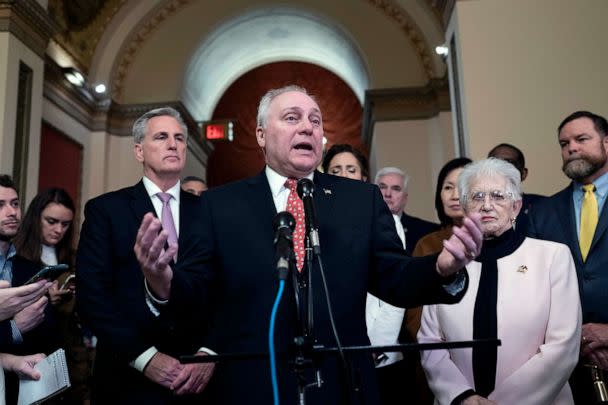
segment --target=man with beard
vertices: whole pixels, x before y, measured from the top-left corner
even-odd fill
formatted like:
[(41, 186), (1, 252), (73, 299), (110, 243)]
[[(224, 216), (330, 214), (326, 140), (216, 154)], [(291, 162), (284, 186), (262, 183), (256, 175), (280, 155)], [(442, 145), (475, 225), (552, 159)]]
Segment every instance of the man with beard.
[(583, 316), (581, 355), (579, 363), (571, 378), (571, 384), (576, 404), (591, 404), (595, 402), (590, 366), (597, 366), (601, 369), (608, 370), (608, 290), (608, 214), (605, 202), (608, 191), (608, 123), (605, 118), (586, 111), (578, 111), (565, 118), (558, 128), (558, 137), (563, 159), (563, 172), (573, 180), (569, 186), (553, 196), (534, 205), (529, 214), (529, 236), (560, 242), (569, 245), (576, 265)]
[(12, 259), (16, 253), (15, 247), (11, 241), (17, 232), (21, 218), (20, 202), (16, 188), (11, 178), (7, 175), (0, 175), (0, 290), (0, 341), (0, 349), (12, 349), (23, 342), (23, 334), (33, 329), (44, 320), (44, 311), (48, 301), (45, 294), (50, 286), (49, 282), (41, 281), (28, 286), (9, 288), (13, 279), (13, 270)]

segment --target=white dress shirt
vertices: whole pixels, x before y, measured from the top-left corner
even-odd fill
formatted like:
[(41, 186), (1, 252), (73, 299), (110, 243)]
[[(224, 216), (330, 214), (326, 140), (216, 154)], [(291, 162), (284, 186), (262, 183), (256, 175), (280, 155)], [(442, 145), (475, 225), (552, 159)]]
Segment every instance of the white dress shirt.
[[(290, 191), (290, 189), (284, 186), (288, 178), (279, 174), (274, 170), (268, 166), (266, 166), (265, 171), (266, 176), (268, 180), (276, 210), (278, 212), (285, 211)], [(305, 178), (312, 180), (315, 173), (311, 173)]]
[[(163, 191), (159, 187), (145, 176), (142, 179), (143, 184), (152, 202), (157, 218), (162, 218), (162, 210), (163, 204), (157, 194)], [(179, 221), (180, 185), (179, 179), (176, 184), (167, 190), (166, 193), (171, 194), (172, 198), (168, 201), (172, 214), (177, 235), (179, 238)], [(130, 365), (139, 371), (143, 372), (146, 366), (151, 359), (158, 351), (157, 347), (152, 346), (136, 358)], [(166, 301), (156, 300), (149, 291), (146, 282), (145, 284), (146, 292), (146, 303), (151, 311), (155, 316), (159, 316), (159, 311), (153, 304), (160, 305), (166, 304)]]
[[(368, 336), (372, 345), (395, 345), (399, 343), (398, 338), (401, 328), (405, 312), (405, 308), (399, 308), (381, 300), (368, 292), (366, 302), (366, 323)], [(404, 358), (402, 352), (387, 352), (379, 355), (376, 360), (376, 367), (381, 367), (390, 365)], [(397, 231), (405, 250), (405, 233), (399, 216), (393, 215)]]

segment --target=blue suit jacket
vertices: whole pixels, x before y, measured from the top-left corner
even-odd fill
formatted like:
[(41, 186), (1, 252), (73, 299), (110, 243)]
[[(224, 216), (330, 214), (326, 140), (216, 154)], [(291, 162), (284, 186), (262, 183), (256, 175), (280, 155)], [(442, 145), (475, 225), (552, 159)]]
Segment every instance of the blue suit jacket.
[[(198, 305), (212, 316), (207, 342), (210, 348), (220, 353), (241, 352), (267, 352), (267, 334), (271, 309), (279, 285), (275, 266), (272, 221), (276, 211), (267, 178), (262, 172), (257, 176), (208, 191), (203, 194), (203, 226), (196, 242), (200, 248), (199, 255), (174, 276), (168, 311), (179, 312)], [(393, 304), (403, 306), (417, 306), (424, 303), (458, 301), (464, 292), (456, 297), (447, 294), (441, 284), (442, 280), (435, 270), (435, 257), (413, 259), (405, 254), (395, 230), (393, 218), (376, 187), (365, 183), (318, 173), (314, 175), (315, 191), (314, 198), (319, 225), (322, 258), (337, 329), (343, 345), (368, 345), (364, 315), (367, 290)], [(269, 362), (260, 360), (220, 362), (206, 392), (210, 403), (232, 404), (272, 402)], [(286, 351), (293, 339), (296, 326), (295, 293), (289, 281), (278, 313), (275, 342), (278, 352)], [(335, 347), (318, 266), (315, 262), (313, 273), (315, 336), (318, 342), (328, 347)], [(308, 391), (308, 403), (341, 403), (339, 385), (339, 366), (335, 357), (329, 357), (320, 363), (325, 384), (321, 390), (315, 389)], [(363, 395), (369, 403), (377, 403), (375, 377), (371, 355), (352, 356), (355, 381), (363, 384)], [(285, 358), (278, 360), (281, 403), (296, 404), (296, 382)]]
[(583, 323), (595, 322), (608, 323), (608, 274), (608, 203), (603, 207), (586, 262), (583, 262), (580, 250), (572, 197), (573, 185), (571, 184), (563, 190), (548, 198), (536, 201), (528, 214), (528, 234), (532, 237), (560, 242), (569, 246), (576, 266), (583, 314)]
[[(133, 403), (164, 404), (173, 403), (175, 398), (170, 391), (150, 382), (142, 373), (132, 368), (129, 363), (153, 345), (160, 351), (175, 357), (194, 354), (203, 344), (201, 329), (205, 324), (198, 312), (190, 311), (168, 316), (164, 313), (158, 318), (153, 315), (145, 301), (144, 279), (133, 250), (137, 232), (143, 217), (148, 212), (156, 213), (144, 186), (141, 181), (134, 186), (105, 194), (89, 201), (85, 208), (85, 220), (82, 227), (77, 255), (76, 272), (77, 276), (76, 305), (83, 322), (98, 337), (98, 343), (94, 369), (93, 398), (97, 403)], [(174, 268), (175, 273), (179, 273), (179, 263), (192, 252), (191, 236), (195, 229), (200, 227), (200, 198), (183, 191), (180, 196), (180, 231), (177, 264)]]

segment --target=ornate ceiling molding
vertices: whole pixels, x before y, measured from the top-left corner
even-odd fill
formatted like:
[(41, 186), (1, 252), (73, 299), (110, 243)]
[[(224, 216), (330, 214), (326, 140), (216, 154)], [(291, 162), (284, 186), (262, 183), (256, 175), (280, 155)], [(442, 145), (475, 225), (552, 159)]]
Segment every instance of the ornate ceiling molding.
[(363, 115), (362, 135), (363, 143), (370, 147), (373, 134), (374, 124), (378, 121), (399, 121), (430, 118), (436, 116), (442, 111), (450, 111), (450, 101), (448, 79), (432, 79), (425, 87), (368, 90), (366, 94)]
[(113, 98), (118, 101), (122, 99), (124, 88), (124, 81), (131, 65), (138, 51), (143, 45), (143, 44), (158, 27), (165, 21), (191, 2), (193, 0), (169, 0), (160, 7), (146, 20), (142, 22), (141, 26), (132, 33), (125, 41), (125, 45), (118, 54), (116, 60), (118, 61), (111, 75), (112, 91)]
[(58, 27), (49, 17), (45, 9), (34, 0), (0, 0), (0, 32), (9, 32), (13, 34), (40, 57), (44, 58), (45, 51), (49, 40), (58, 29)]
[(107, 0), (102, 2), (102, 6), (99, 10), (95, 9), (89, 11), (94, 14), (84, 27), (72, 27), (70, 23), (65, 11), (65, 1), (74, 1), (72, 0), (49, 0), (49, 14), (55, 22), (60, 28), (53, 39), (73, 58), (77, 65), (76, 67), (86, 74), (88, 74), (91, 62), (98, 43), (111, 20), (126, 3), (129, 0)]
[[(159, 25), (193, 1), (191, 0), (168, 0), (160, 7), (146, 20), (125, 40), (125, 44), (117, 56), (117, 62), (111, 76), (112, 93), (114, 100), (121, 101), (124, 93), (124, 81), (135, 58), (139, 49), (141, 49), (144, 43)], [(421, 30), (409, 14), (392, 0), (366, 0), (371, 4), (396, 23), (413, 45), (428, 79), (432, 79), (435, 75), (433, 67), (432, 50)], [(438, 0), (450, 2), (454, 0)]]
[(427, 78), (430, 80), (435, 76), (433, 67), (432, 56), (432, 50), (421, 30), (408, 13), (401, 7), (392, 0), (367, 0), (373, 5), (382, 11), (388, 17), (398, 25), (400, 29), (412, 43), (426, 74)]

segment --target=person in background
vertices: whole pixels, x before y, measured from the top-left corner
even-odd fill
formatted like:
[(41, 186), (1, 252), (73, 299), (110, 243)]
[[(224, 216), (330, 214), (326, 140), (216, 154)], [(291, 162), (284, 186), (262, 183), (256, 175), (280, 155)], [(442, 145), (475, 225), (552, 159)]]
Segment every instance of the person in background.
[(398, 232), (402, 231), (405, 242), (405, 249), (408, 254), (412, 253), (419, 239), (424, 236), (439, 229), (439, 225), (407, 214), (404, 211), (406, 208), (409, 196), (408, 188), (409, 182), (409, 177), (401, 169), (394, 167), (384, 167), (378, 171), (375, 177), (375, 183), (379, 187), (385, 201), (394, 216), (400, 220), (400, 224), (396, 224)]
[(41, 281), (30, 286), (18, 289), (6, 288), (13, 285), (13, 260), (16, 254), (16, 250), (12, 240), (17, 233), (21, 219), (21, 212), (19, 196), (15, 185), (10, 177), (6, 175), (0, 175), (0, 285), (2, 289), (0, 293), (2, 308), (0, 308), (0, 315), (5, 314), (0, 319), (0, 348), (13, 350), (19, 345), (23, 343), (23, 338), (22, 334), (36, 327), (43, 319), (48, 300), (45, 295), (51, 284)]
[[(13, 261), (15, 266), (31, 268), (37, 271), (44, 265), (66, 264), (72, 266), (73, 221), (75, 213), (75, 206), (72, 199), (64, 189), (58, 188), (50, 188), (38, 194), (29, 205), (19, 230), (14, 239), (17, 255)], [(53, 306), (73, 298), (75, 285), (72, 283), (64, 289), (59, 288), (59, 281), (55, 281), (49, 290), (50, 301)], [(26, 274), (19, 277), (23, 283), (32, 275)]]
[(581, 310), (575, 268), (569, 248), (564, 244), (530, 238), (514, 230), (513, 225), (521, 207), (520, 174), (514, 166), (500, 159), (490, 158), (467, 165), (459, 176), (458, 185), (461, 204), (467, 216), (477, 212), (481, 217), (484, 241), (480, 255), (465, 267), (470, 275), (470, 285), (461, 303), (450, 306), (440, 304), (425, 306), (418, 338), (420, 343), (431, 343), (477, 339), (500, 339), (501, 346), (486, 345), (465, 349), (433, 350), (422, 353), (422, 363), (437, 404), (488, 405), (515, 404), (572, 405), (573, 401), (568, 379), (577, 362), (581, 330)]
[(452, 234), (452, 227), (460, 225), (464, 217), (464, 212), (459, 201), (458, 186), (458, 178), (464, 166), (471, 162), (469, 158), (462, 157), (450, 160), (443, 166), (439, 173), (436, 187), (435, 198), (435, 208), (441, 224), (441, 229), (427, 235), (420, 239), (413, 251), (413, 256), (418, 257), (436, 253), (440, 251), (443, 247), (443, 241), (448, 239)]
[(180, 189), (180, 177), (186, 162), (187, 127), (178, 111), (168, 106), (144, 112), (133, 124), (134, 158), (142, 165), (143, 177), (138, 183), (130, 187), (104, 194), (89, 201), (85, 207), (85, 219), (81, 231), (76, 263), (77, 281), (76, 308), (85, 326), (91, 329), (98, 339), (97, 350), (93, 371), (92, 404), (137, 404), (160, 405), (191, 403), (201, 403), (196, 395), (202, 391), (213, 369), (213, 364), (182, 364), (178, 359), (180, 355), (200, 355), (205, 314), (193, 307), (172, 316), (157, 310), (154, 302), (146, 298), (147, 286), (133, 250), (140, 222), (145, 215), (154, 215), (162, 221), (163, 234), (172, 236), (166, 249), (158, 248), (170, 255), (172, 264), (177, 266), (204, 246), (195, 245), (194, 233), (201, 227), (200, 218), (202, 214), (199, 198)]
[[(411, 365), (407, 360), (415, 360), (414, 356), (409, 357), (405, 354), (398, 352), (388, 352), (380, 354), (374, 357), (381, 401), (384, 405), (401, 403), (407, 399), (411, 400), (416, 393), (414, 376), (415, 364)], [(405, 309), (391, 305), (368, 293), (367, 296), (365, 316), (368, 336), (372, 345), (391, 345), (398, 344), (399, 333), (404, 317)], [(327, 151), (323, 160), (322, 165), (324, 172), (355, 180), (366, 181), (368, 176), (367, 160), (362, 153), (350, 145), (346, 144), (335, 144)], [(397, 232), (402, 242), (405, 243), (404, 234), (398, 215), (394, 216)]]
[[(452, 236), (452, 228), (459, 225), (464, 217), (464, 212), (460, 205), (457, 184), (458, 177), (465, 165), (471, 163), (470, 159), (462, 157), (450, 160), (443, 166), (438, 175), (434, 202), (437, 215), (440, 221), (441, 228), (422, 237), (413, 249), (413, 257), (420, 257), (439, 252), (443, 247), (443, 241)], [(414, 342), (419, 331), (422, 312), (422, 307), (408, 309), (401, 333), (404, 341), (411, 337)], [(429, 388), (423, 371), (419, 363), (420, 355), (416, 353), (417, 362), (416, 375), (416, 387), (418, 394), (418, 404), (423, 405), (432, 404), (433, 396)]]
[(181, 183), (181, 189), (194, 195), (199, 196), (208, 189), (206, 182), (202, 178), (195, 176), (186, 176)]
[[(516, 169), (520, 172), (522, 183), (526, 180), (529, 171), (526, 165), (524, 154), (519, 148), (507, 143), (501, 143), (493, 148), (489, 153), (487, 157), (494, 157), (508, 162), (514, 165)], [(521, 228), (519, 230), (525, 233), (527, 224), (527, 215), (532, 206), (546, 197), (541, 195), (522, 192), (522, 208), (516, 220), (516, 224)]]
[(534, 205), (528, 215), (528, 234), (533, 237), (564, 243), (569, 247), (575, 262), (583, 313), (583, 319), (580, 361), (572, 376), (570, 382), (577, 405), (594, 404), (596, 395), (592, 367), (597, 367), (601, 370), (608, 370), (608, 210), (606, 202), (608, 195), (608, 122), (605, 117), (586, 111), (578, 111), (571, 114), (560, 123), (557, 132), (563, 163), (562, 172), (573, 181), (565, 188), (554, 195)]
[(333, 144), (325, 154), (321, 165), (325, 173), (356, 180), (361, 180), (367, 183), (369, 176), (369, 167), (367, 158), (360, 151), (349, 144)]

